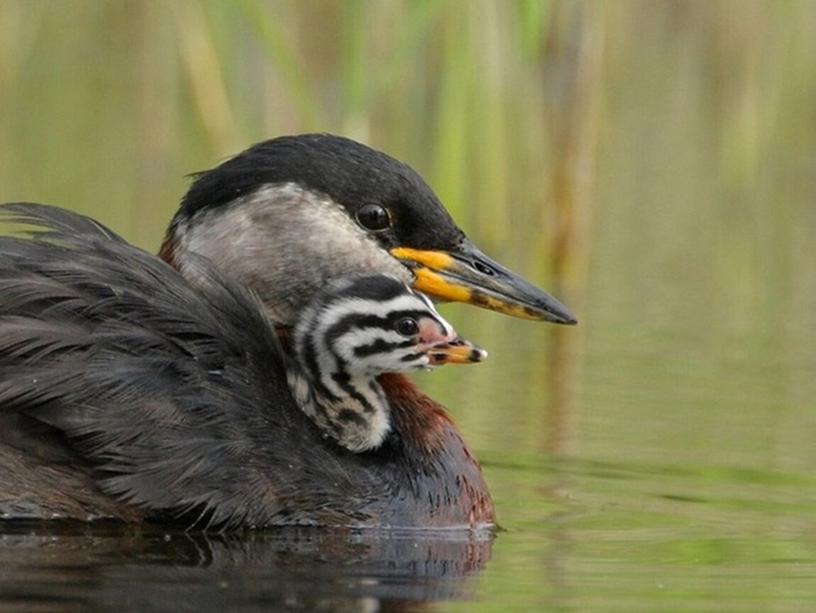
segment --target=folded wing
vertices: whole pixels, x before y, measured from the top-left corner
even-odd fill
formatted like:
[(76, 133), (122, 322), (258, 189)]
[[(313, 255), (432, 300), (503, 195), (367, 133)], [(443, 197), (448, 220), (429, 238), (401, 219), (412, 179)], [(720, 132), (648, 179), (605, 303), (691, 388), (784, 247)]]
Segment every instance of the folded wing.
[[(33, 448), (34, 441), (21, 441), (30, 432), (45, 432), (54, 442), (48, 454), (82, 459), (82, 470), (104, 494), (151, 514), (171, 514), (209, 524), (331, 523), (333, 496), (340, 491), (353, 496), (340, 461), (323, 445), (305, 416), (294, 406), (285, 383), (283, 358), (275, 333), (255, 298), (244, 288), (228, 282), (202, 262), (207, 282), (194, 286), (158, 258), (131, 245), (92, 219), (45, 205), (17, 203), (0, 205), (0, 222), (35, 227), (27, 236), (0, 236), (0, 415), (11, 423), (27, 420), (26, 428), (14, 426), (0, 438), (15, 449)], [(0, 449), (0, 471), (9, 455)], [(0, 500), (15, 496), (15, 491), (0, 492)], [(312, 510), (298, 518), (292, 508)], [(5, 481), (0, 486), (12, 491), (16, 484)], [(18, 489), (26, 490), (23, 474)]]

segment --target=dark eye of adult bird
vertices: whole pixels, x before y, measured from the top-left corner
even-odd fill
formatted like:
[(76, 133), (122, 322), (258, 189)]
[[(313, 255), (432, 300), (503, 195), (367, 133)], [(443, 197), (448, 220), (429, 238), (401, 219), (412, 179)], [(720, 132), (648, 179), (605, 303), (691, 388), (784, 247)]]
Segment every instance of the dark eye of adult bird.
[(375, 232), (387, 229), (391, 226), (391, 221), (389, 213), (383, 206), (376, 204), (365, 204), (356, 211), (356, 218), (359, 224), (364, 228)]
[[(238, 526), (281, 525), (474, 526), (494, 522), (494, 508), (478, 465), (445, 412), (401, 375), (376, 372), (401, 372), (417, 364), (479, 361), (481, 353), (459, 340), (419, 349), (414, 335), (445, 334), (445, 324), (417, 311), (380, 313), (371, 305), (383, 296), (363, 283), (358, 299), (368, 303), (368, 313), (348, 312), (343, 327), (305, 344), (296, 324), (307, 319), (313, 302), (344, 279), (381, 274), (441, 300), (460, 300), (516, 316), (560, 323), (576, 322), (564, 306), (479, 251), (455, 224), (425, 182), (405, 164), (353, 141), (331, 135), (304, 135), (268, 140), (197, 176), (170, 225), (158, 259), (139, 250), (90, 219), (55, 208), (22, 204), (4, 205), (4, 218), (45, 227), (45, 232), (31, 238), (0, 238), (0, 517), (117, 517), (127, 521), (177, 521), (199, 525)], [(381, 414), (370, 400), (381, 393), (389, 427), (349, 445), (333, 428)], [(321, 394), (310, 414), (296, 400), (299, 388), (290, 388), (293, 361)], [(337, 409), (342, 389), (354, 404)], [(407, 334), (406, 318), (415, 320), (417, 333)], [(422, 292), (411, 294), (432, 308)]]

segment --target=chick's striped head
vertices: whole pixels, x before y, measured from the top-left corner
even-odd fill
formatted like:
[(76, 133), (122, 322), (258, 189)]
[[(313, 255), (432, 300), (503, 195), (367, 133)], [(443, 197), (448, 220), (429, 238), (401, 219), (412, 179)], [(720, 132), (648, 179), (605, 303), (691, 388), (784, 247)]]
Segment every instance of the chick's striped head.
[(448, 363), (469, 363), (481, 361), (487, 353), (458, 336), (451, 326), (436, 311), (430, 300), (422, 294), (414, 291), (397, 278), (385, 275), (354, 276), (331, 284), (320, 292), (300, 317), (294, 330), (293, 345), (296, 359), (289, 364), (287, 379), (296, 402), (327, 438), (331, 438), (350, 451), (362, 452), (379, 447), (391, 430), (390, 406), (385, 394), (376, 379), (377, 375), (388, 372), (407, 372)]
[(295, 349), (300, 362), (313, 376), (322, 378), (341, 371), (352, 377), (373, 377), (386, 372), (410, 372), (449, 363), (473, 363), (484, 359), (486, 352), (458, 336), (452, 326), (439, 314), (426, 296), (411, 289), (397, 278), (385, 275), (369, 275), (350, 278), (332, 284), (322, 291), (300, 318), (295, 328)]

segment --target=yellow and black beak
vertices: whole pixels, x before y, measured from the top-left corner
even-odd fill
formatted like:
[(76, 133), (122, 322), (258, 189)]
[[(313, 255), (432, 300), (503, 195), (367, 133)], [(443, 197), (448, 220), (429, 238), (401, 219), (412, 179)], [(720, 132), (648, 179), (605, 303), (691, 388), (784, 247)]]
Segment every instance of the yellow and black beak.
[(468, 240), (465, 240), (452, 251), (423, 250), (406, 247), (391, 248), (391, 254), (412, 270), (415, 276), (415, 288), (437, 299), (469, 303), (517, 317), (563, 324), (576, 324), (577, 320), (567, 308), (556, 299), (487, 256)]

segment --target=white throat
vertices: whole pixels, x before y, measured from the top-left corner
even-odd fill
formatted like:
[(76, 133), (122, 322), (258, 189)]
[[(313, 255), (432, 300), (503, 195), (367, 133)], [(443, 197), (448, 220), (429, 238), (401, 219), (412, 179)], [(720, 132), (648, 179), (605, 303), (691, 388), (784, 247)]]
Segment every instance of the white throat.
[(361, 376), (352, 378), (341, 372), (331, 373), (330, 377), (336, 382), (328, 390), (324, 383), (317, 383), (296, 365), (287, 370), (287, 381), (297, 404), (313, 421), (323, 433), (324, 438), (332, 438), (340, 445), (353, 452), (357, 453), (374, 449), (380, 446), (391, 429), (390, 408), (384, 392), (375, 379)]

